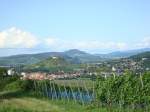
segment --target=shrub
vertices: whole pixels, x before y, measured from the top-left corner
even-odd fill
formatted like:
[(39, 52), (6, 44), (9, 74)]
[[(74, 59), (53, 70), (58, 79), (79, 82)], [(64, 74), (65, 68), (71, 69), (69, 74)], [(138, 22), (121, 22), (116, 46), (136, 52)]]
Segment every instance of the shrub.
[(19, 80), (15, 81), (13, 81), (13, 82), (6, 85), (4, 89), (5, 90), (11, 90), (9, 91), (14, 90), (20, 90), (21, 89), (20, 84), (21, 84)]
[(20, 87), (22, 90), (27, 91), (34, 90), (34, 81), (32, 80), (20, 80)]

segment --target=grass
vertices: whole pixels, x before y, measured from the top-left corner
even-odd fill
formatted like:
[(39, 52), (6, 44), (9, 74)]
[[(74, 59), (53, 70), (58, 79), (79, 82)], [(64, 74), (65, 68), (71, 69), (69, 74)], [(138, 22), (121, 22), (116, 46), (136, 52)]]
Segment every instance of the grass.
[(37, 97), (33, 94), (35, 93), (29, 92), (28, 93), (21, 91), (14, 91), (8, 92), (9, 91), (0, 93), (0, 112), (145, 112), (147, 111), (139, 110), (133, 110), (130, 108), (125, 109), (113, 108), (108, 108), (104, 107), (98, 108), (97, 107), (90, 104), (91, 105), (82, 105), (79, 103), (75, 103), (75, 102), (70, 100), (69, 102), (66, 100), (52, 100), (45, 98), (41, 97)]
[(94, 88), (93, 87), (94, 82), (92, 80), (88, 79), (80, 78), (82, 79), (76, 79), (62, 80), (54, 80), (55, 83), (62, 86), (76, 87), (78, 87), (85, 88), (86, 85), (86, 88), (90, 89)]
[[(52, 100), (48, 98), (40, 96), (34, 92), (21, 91), (19, 88), (18, 90), (14, 89), (16, 90), (6, 91), (0, 92), (0, 112), (148, 112), (148, 110), (135, 110), (130, 107), (124, 109), (120, 108), (117, 106), (115, 106), (111, 108), (104, 106), (106, 107), (98, 107), (92, 104), (82, 105), (81, 103), (70, 100), (69, 101), (64, 99), (60, 100)], [(59, 84), (57, 85), (62, 85), (76, 87), (84, 87), (84, 83), (88, 88), (88, 89), (92, 89), (93, 85), (93, 81), (89, 80), (91, 79), (82, 78), (81, 79), (63, 80), (55, 80), (55, 83)]]
[(33, 98), (29, 98), (23, 97), (25, 98), (18, 98), (6, 99), (2, 100), (0, 107), (0, 109), (1, 111), (5, 109), (6, 109), (10, 110), (9, 109), (15, 112), (17, 110), (27, 111), (32, 112), (32, 111), (35, 112), (60, 112), (57, 110), (61, 110), (59, 107), (51, 104), (51, 106), (47, 101), (43, 101), (38, 99)]
[(26, 93), (19, 91), (12, 91), (10, 92), (1, 92), (0, 95), (0, 112), (79, 112), (77, 111), (86, 112), (96, 112), (95, 109), (90, 110), (92, 109), (86, 108), (89, 106), (84, 106), (78, 103), (76, 103), (73, 101), (61, 100), (51, 100), (46, 98), (38, 97), (34, 97), (32, 93)]

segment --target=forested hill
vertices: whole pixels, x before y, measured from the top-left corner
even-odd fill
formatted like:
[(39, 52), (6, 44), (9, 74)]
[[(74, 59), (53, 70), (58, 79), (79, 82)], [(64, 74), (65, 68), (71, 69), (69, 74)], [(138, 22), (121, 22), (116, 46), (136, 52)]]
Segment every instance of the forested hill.
[(25, 72), (26, 70), (29, 71), (37, 71), (52, 72), (64, 71), (67, 72), (72, 71), (77, 68), (80, 68), (80, 64), (74, 64), (67, 60), (61, 57), (48, 57), (50, 58), (41, 61), (37, 63), (25, 66), (24, 68)]
[(132, 59), (137, 62), (140, 61), (142, 61), (143, 65), (144, 66), (150, 68), (150, 52), (143, 52), (145, 53), (141, 53), (130, 57), (130, 59)]
[(131, 58), (135, 60), (142, 60), (140, 59), (145, 58), (150, 59), (150, 52), (146, 52), (142, 53), (139, 53), (141, 54), (134, 55), (129, 58)]
[(81, 51), (77, 49), (72, 49), (67, 51), (61, 52), (49, 52), (34, 54), (26, 54), (10, 56), (4, 57), (0, 57), (0, 66), (4, 66), (21, 65), (25, 65), (34, 64), (44, 60), (50, 57), (54, 56), (58, 56), (64, 58), (64, 59), (72, 62), (73, 63), (95, 63), (107, 60), (119, 58), (126, 58), (133, 55), (143, 52), (148, 51), (150, 51), (150, 49), (148, 48), (146, 49), (142, 49), (129, 51), (115, 52), (110, 53), (106, 54), (92, 54), (82, 51)]
[(34, 64), (44, 60), (50, 57), (55, 56), (61, 57), (67, 60), (72, 62), (73, 63), (79, 63), (94, 62), (100, 61), (103, 59), (99, 57), (101, 56), (96, 56), (76, 49), (71, 49), (73, 50), (70, 50), (62, 52), (50, 52), (35, 54), (29, 54), (17, 55), (5, 57), (0, 57), (0, 66), (18, 65), (23, 65)]

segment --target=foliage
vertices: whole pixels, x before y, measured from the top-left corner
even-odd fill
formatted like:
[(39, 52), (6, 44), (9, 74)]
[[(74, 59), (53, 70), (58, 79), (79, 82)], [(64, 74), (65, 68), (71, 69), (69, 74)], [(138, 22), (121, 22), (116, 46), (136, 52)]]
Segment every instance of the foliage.
[(0, 67), (0, 80), (7, 76), (7, 69), (5, 68)]
[(7, 85), (17, 80), (18, 80), (18, 76), (14, 76), (12, 77), (5, 77), (2, 79), (0, 79), (0, 91), (2, 91), (5, 87)]
[[(69, 102), (66, 100), (53, 100), (47, 99), (49, 100), (42, 98), (37, 98), (33, 96), (31, 98), (30, 94), (28, 97), (28, 94), (24, 94), (24, 95), (19, 96), (11, 95), (13, 96), (9, 97), (9, 100), (5, 98), (1, 100), (0, 101), (0, 112), (143, 112), (143, 110), (141, 109), (133, 109), (129, 107), (125, 109), (121, 109), (117, 107), (112, 107), (111, 109), (105, 108), (107, 107), (101, 107), (101, 108), (89, 105), (83, 105), (85, 106), (78, 104), (80, 103), (75, 103), (75, 102), (70, 100)], [(21, 94), (20, 92), (18, 93), (17, 92), (14, 94)], [(28, 93), (30, 93), (29, 91)], [(9, 94), (11, 94), (10, 92)], [(148, 110), (146, 111), (148, 112)]]
[(16, 75), (12, 76), (8, 76), (4, 75), (3, 78), (0, 79), (0, 91), (15, 90), (25, 90), (23, 91), (33, 90), (34, 88), (33, 89), (34, 85), (33, 87), (34, 82), (33, 84), (34, 81), (30, 80), (20, 80), (20, 77)]
[(100, 76), (100, 77), (97, 78), (96, 87), (95, 86), (96, 91), (97, 103), (101, 104), (100, 103), (111, 106), (112, 105), (117, 105), (115, 104), (122, 106), (120, 107), (124, 107), (128, 105), (132, 105), (133, 108), (144, 107), (148, 106), (150, 102), (150, 72), (145, 73), (142, 75), (137, 75), (128, 72), (121, 76), (116, 76), (115, 78), (113, 77), (108, 77), (106, 80), (105, 78)]
[[(141, 53), (130, 57), (130, 59), (132, 59), (137, 62), (138, 62), (142, 61), (142, 65), (143, 67), (147, 67), (150, 68), (150, 52), (143, 52), (145, 53)], [(144, 61), (143, 59), (144, 57)]]
[(24, 70), (27, 71), (32, 71), (32, 72), (36, 71), (51, 72), (57, 72), (61, 71), (68, 72), (74, 71), (73, 70), (78, 68), (82, 68), (83, 65), (77, 64), (73, 64), (71, 63), (67, 60), (61, 57), (57, 57), (55, 58), (51, 57), (47, 59), (42, 61), (35, 64), (29, 65), (24, 67)]
[(20, 88), (25, 91), (29, 91), (34, 89), (34, 81), (32, 80), (21, 80), (20, 83)]
[(8, 91), (20, 89), (20, 81), (16, 80), (18, 81), (14, 81), (11, 83), (7, 84), (3, 90), (8, 90)]

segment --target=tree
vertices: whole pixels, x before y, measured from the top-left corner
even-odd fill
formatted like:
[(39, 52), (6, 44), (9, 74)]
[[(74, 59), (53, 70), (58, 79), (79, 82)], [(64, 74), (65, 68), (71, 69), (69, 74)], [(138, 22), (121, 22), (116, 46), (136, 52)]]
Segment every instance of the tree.
[(0, 67), (0, 79), (2, 79), (8, 75), (7, 73), (7, 69), (5, 68)]

